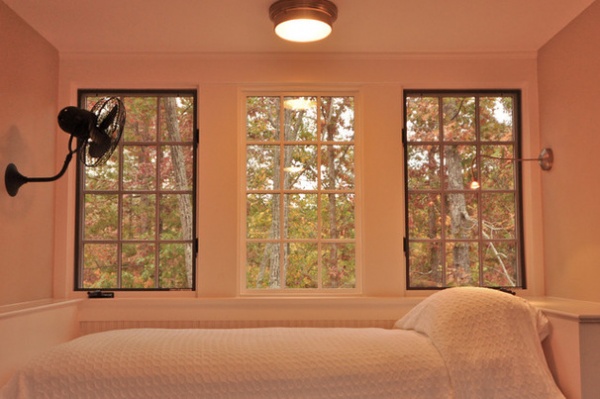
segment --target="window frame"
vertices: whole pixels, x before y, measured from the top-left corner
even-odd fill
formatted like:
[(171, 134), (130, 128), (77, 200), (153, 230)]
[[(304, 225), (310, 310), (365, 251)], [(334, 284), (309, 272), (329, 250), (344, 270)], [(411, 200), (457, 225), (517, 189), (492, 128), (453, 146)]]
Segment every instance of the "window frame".
[[(94, 291), (98, 290), (124, 292), (130, 291), (136, 292), (187, 291), (193, 292), (197, 290), (197, 276), (198, 254), (199, 248), (197, 227), (198, 205), (198, 156), (199, 138), (198, 115), (198, 91), (194, 89), (78, 89), (77, 96), (79, 107), (85, 108), (85, 100), (87, 96), (98, 97), (102, 96), (161, 97), (189, 97), (193, 98), (192, 122), (193, 126), (191, 147), (192, 151), (192, 158), (191, 195), (192, 215), (192, 240), (174, 240), (178, 242), (189, 241), (192, 248), (191, 260), (192, 264), (192, 282), (191, 287), (180, 288), (176, 287), (161, 287), (141, 288), (119, 287), (95, 288), (83, 287), (82, 278), (83, 256), (83, 246), (85, 241), (82, 236), (83, 232), (84, 208), (83, 204), (84, 186), (83, 182), (85, 173), (83, 163), (77, 161), (76, 176), (75, 213), (74, 279), (74, 291)], [(110, 240), (118, 245), (128, 242), (120, 237), (116, 240)], [(118, 152), (123, 145), (123, 136), (114, 152)], [(126, 191), (120, 188), (116, 191), (121, 197)], [(154, 142), (158, 147), (163, 142), (158, 138)], [(168, 242), (169, 240), (162, 241), (158, 238), (151, 242)], [(117, 270), (121, 271), (121, 261), (118, 261)], [(149, 191), (159, 194), (160, 188)], [(119, 178), (119, 186), (122, 182), (122, 174)], [(158, 249), (154, 249), (158, 257)], [(117, 280), (121, 286), (120, 278)]]
[[(238, 295), (242, 297), (278, 297), (293, 296), (308, 297), (355, 296), (362, 293), (363, 276), (362, 247), (362, 229), (361, 216), (362, 212), (361, 177), (361, 133), (359, 125), (360, 118), (359, 113), (360, 95), (357, 89), (335, 89), (319, 88), (312, 90), (308, 89), (265, 88), (245, 88), (238, 91), (239, 97), (239, 185), (240, 189), (239, 202), (239, 220), (238, 285)], [(276, 289), (262, 288), (247, 288), (247, 267), (246, 246), (248, 242), (247, 233), (246, 203), (247, 189), (247, 156), (246, 151), (248, 144), (246, 127), (247, 121), (247, 101), (249, 97), (318, 97), (352, 97), (354, 101), (354, 138), (352, 142), (354, 149), (354, 187), (353, 192), (355, 201), (354, 216), (354, 225), (355, 285), (351, 288), (289, 288), (281, 287)], [(287, 143), (282, 138), (281, 143)]]
[[(404, 119), (402, 133), (404, 184), (405, 232), (403, 240), (403, 249), (405, 257), (405, 286), (407, 291), (440, 290), (454, 286), (447, 284), (445, 275), (447, 270), (445, 250), (441, 250), (444, 261), (442, 265), (443, 282), (441, 286), (411, 286), (411, 263), (409, 247), (411, 242), (409, 219), (410, 215), (409, 202), (409, 170), (408, 166), (409, 156), (407, 99), (412, 96), (431, 97), (477, 97), (510, 96), (514, 99), (513, 114), (513, 127), (514, 139), (511, 143), (514, 147), (512, 160), (514, 169), (515, 218), (514, 241), (517, 249), (516, 264), (516, 274), (517, 280), (515, 285), (490, 286), (482, 284), (483, 280), (483, 266), (481, 261), (484, 257), (479, 250), (479, 276), (477, 285), (473, 284), (470, 286), (476, 286), (506, 289), (527, 289), (524, 232), (522, 170), (522, 157), (521, 153), (523, 136), (522, 131), (522, 94), (520, 89), (439, 89), (404, 89), (403, 94), (403, 111)], [(481, 154), (482, 141), (480, 137), (479, 120), (479, 110), (476, 114), (476, 153), (477, 163), (487, 157)], [(439, 143), (443, 147), (445, 143), (467, 143), (462, 141), (444, 141), (441, 137)], [(441, 195), (451, 191), (441, 185), (438, 191)], [(477, 188), (476, 192), (478, 204), (481, 204), (481, 190)], [(448, 242), (444, 237), (438, 240), (444, 248)], [(444, 175), (443, 171), (445, 167), (444, 163), (440, 160), (440, 175)], [(481, 236), (475, 241), (480, 244), (486, 241)], [(482, 178), (477, 165), (477, 178)], [(463, 192), (471, 192), (467, 187)], [(443, 126), (439, 126), (440, 132)]]

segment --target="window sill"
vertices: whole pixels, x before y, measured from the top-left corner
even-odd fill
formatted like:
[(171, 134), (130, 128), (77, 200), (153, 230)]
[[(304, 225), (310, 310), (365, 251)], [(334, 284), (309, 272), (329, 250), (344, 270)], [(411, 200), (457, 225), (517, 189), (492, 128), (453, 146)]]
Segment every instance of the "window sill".
[(32, 301), (8, 305), (0, 306), (0, 319), (4, 319), (44, 311), (52, 310), (64, 307), (73, 306), (77, 306), (83, 301), (80, 299), (44, 299), (42, 300)]
[(533, 297), (531, 298), (527, 298), (534, 306), (540, 309), (546, 314), (561, 318), (577, 321), (581, 323), (600, 323), (600, 303), (568, 299), (552, 297)]

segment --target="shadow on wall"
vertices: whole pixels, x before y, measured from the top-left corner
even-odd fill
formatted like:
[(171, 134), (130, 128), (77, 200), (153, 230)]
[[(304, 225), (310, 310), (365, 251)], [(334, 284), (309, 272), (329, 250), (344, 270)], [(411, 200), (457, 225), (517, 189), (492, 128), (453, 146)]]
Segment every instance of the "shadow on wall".
[(0, 220), (7, 221), (19, 219), (32, 206), (33, 196), (22, 196), (17, 200), (9, 196), (5, 188), (4, 177), (5, 171), (8, 164), (18, 162), (23, 165), (23, 170), (28, 170), (31, 165), (30, 149), (26, 139), (24, 141), (21, 131), (14, 125), (9, 127), (7, 131), (3, 132), (0, 141), (0, 176), (1, 180), (0, 189)]

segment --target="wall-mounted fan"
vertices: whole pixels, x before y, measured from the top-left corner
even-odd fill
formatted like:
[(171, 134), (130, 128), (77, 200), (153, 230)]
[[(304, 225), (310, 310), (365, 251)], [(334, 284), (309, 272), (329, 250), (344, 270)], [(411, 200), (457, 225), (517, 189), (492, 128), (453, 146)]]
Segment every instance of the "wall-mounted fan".
[(124, 128), (126, 111), (122, 101), (116, 97), (106, 97), (97, 102), (90, 111), (72, 106), (64, 108), (58, 113), (58, 123), (61, 129), (71, 135), (68, 144), (69, 152), (66, 157), (62, 168), (57, 175), (49, 177), (27, 177), (21, 174), (13, 163), (9, 164), (5, 172), (5, 185), (9, 196), (15, 196), (22, 185), (29, 182), (48, 182), (57, 180), (65, 173), (73, 155), (77, 153), (80, 160), (87, 166), (97, 166), (105, 164), (118, 144)]

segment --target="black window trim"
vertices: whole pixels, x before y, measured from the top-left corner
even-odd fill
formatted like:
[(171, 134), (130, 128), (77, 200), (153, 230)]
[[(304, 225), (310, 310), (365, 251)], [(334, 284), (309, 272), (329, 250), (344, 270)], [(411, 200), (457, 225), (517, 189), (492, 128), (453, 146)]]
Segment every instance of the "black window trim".
[[(194, 160), (192, 198), (193, 203), (192, 228), (193, 245), (192, 252), (192, 286), (188, 288), (114, 288), (99, 289), (103, 291), (111, 291), (124, 292), (128, 291), (137, 292), (182, 291), (197, 291), (197, 262), (199, 247), (197, 227), (198, 205), (197, 201), (198, 193), (198, 156), (199, 138), (198, 115), (198, 89), (88, 89), (82, 88), (77, 90), (77, 102), (79, 107), (84, 107), (84, 96), (118, 96), (122, 95), (153, 96), (164, 96), (168, 95), (193, 97), (194, 101), (193, 122), (194, 127), (193, 138), (193, 156)], [(80, 259), (81, 255), (81, 248), (80, 233), (82, 228), (81, 207), (81, 198), (83, 175), (83, 164), (77, 162), (76, 172), (75, 213), (74, 278), (73, 277), (74, 291), (81, 291), (85, 292), (98, 291), (98, 288), (87, 288), (81, 287)]]
[[(403, 117), (402, 138), (404, 182), (404, 201), (405, 231), (402, 244), (405, 258), (405, 290), (410, 291), (421, 291), (442, 290), (450, 287), (411, 287), (410, 282), (409, 231), (409, 221), (408, 174), (407, 163), (408, 157), (407, 134), (407, 96), (424, 96), (428, 95), (443, 96), (469, 96), (498, 95), (509, 94), (514, 96), (516, 113), (515, 128), (515, 155), (517, 159), (522, 159), (522, 89), (404, 89), (403, 94)], [(517, 196), (516, 211), (518, 225), (516, 231), (519, 248), (519, 257), (518, 255), (520, 283), (517, 287), (489, 287), (504, 289), (527, 289), (527, 269), (525, 261), (525, 253), (523, 207), (522, 165), (520, 161), (515, 161), (515, 191)]]

